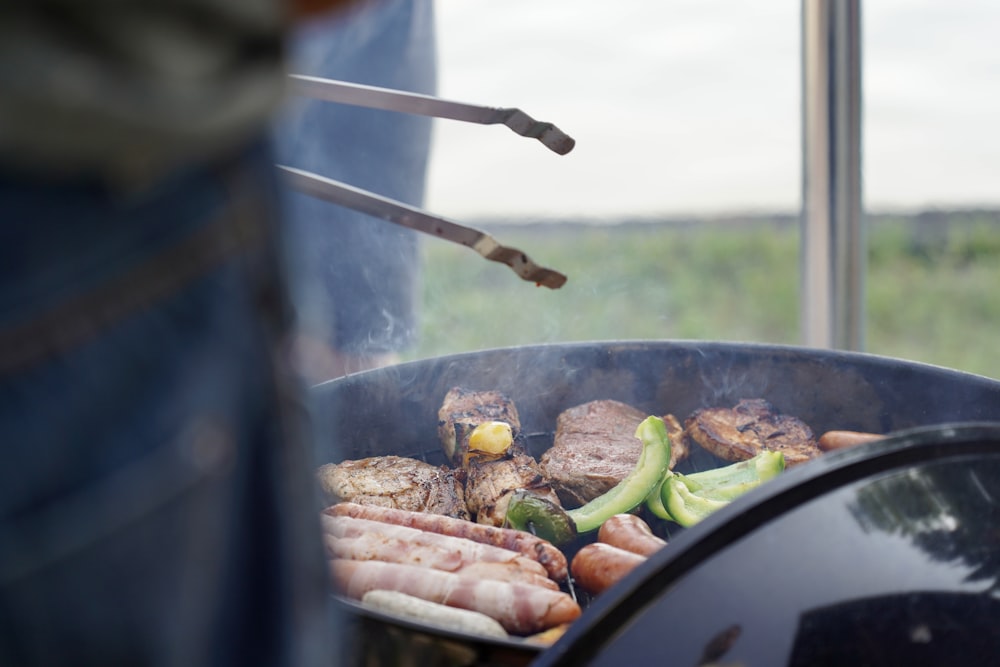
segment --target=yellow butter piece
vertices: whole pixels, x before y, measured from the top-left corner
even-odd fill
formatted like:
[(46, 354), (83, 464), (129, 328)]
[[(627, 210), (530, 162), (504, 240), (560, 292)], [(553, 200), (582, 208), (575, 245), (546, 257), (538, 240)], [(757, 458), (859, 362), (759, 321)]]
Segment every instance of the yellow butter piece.
[(508, 423), (500, 421), (490, 421), (478, 425), (469, 436), (469, 450), (479, 452), (496, 455), (501, 455), (507, 452), (513, 442), (512, 428)]

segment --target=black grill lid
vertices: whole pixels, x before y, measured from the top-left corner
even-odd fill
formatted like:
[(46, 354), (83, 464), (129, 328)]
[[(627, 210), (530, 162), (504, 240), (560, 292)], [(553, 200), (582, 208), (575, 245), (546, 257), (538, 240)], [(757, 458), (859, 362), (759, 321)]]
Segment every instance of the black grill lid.
[(670, 545), (598, 600), (555, 646), (539, 655), (538, 667), (635, 664), (780, 666), (993, 664), (1000, 655), (1000, 424), (951, 424), (913, 430), (852, 450), (831, 454), (789, 471), (676, 537)]

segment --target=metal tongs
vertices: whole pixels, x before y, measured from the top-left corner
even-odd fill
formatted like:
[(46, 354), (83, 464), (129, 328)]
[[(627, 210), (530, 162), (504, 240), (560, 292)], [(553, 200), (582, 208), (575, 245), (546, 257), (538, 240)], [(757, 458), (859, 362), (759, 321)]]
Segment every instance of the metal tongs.
[[(539, 266), (520, 250), (502, 245), (487, 233), (431, 214), (409, 205), (317, 174), (278, 164), (278, 169), (289, 186), (303, 193), (471, 248), (485, 258), (508, 265), (523, 279), (553, 289), (561, 287), (566, 281), (566, 276), (556, 271)], [(372, 108), (486, 124), (504, 124), (520, 135), (537, 139), (548, 148), (561, 155), (568, 153), (575, 146), (575, 141), (552, 124), (535, 120), (519, 109), (484, 107), (444, 100), (430, 96), (301, 75), (290, 75), (293, 93), (321, 100)]]
[(519, 135), (537, 139), (548, 148), (560, 155), (570, 153), (576, 141), (551, 123), (536, 120), (518, 108), (499, 108), (475, 105), (445, 100), (431, 96), (316, 77), (292, 74), (290, 90), (295, 94), (315, 99), (370, 108), (484, 124), (504, 124)]
[(391, 199), (309, 172), (285, 166), (278, 165), (279, 171), (292, 188), (306, 194), (334, 203), (440, 238), (469, 247), (487, 259), (509, 265), (522, 279), (553, 289), (561, 287), (567, 280), (566, 276), (556, 271), (539, 266), (520, 250), (502, 245), (494, 238), (485, 232), (459, 224)]

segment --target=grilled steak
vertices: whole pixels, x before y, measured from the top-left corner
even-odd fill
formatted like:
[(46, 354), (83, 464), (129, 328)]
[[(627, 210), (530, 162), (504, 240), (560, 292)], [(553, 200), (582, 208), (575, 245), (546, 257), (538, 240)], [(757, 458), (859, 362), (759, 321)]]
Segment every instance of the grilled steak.
[[(616, 485), (634, 469), (642, 449), (642, 442), (634, 435), (638, 426), (648, 415), (630, 405), (612, 400), (596, 400), (563, 411), (558, 417), (553, 446), (542, 455), (540, 461), (541, 468), (564, 504), (569, 507), (579, 506), (605, 493)], [(663, 417), (672, 443), (671, 468), (687, 456), (688, 446), (680, 423), (670, 414)]]
[(477, 425), (490, 421), (502, 421), (509, 424), (516, 440), (520, 430), (520, 421), (515, 405), (509, 398), (499, 391), (475, 391), (460, 387), (454, 387), (446, 394), (438, 413), (438, 432), (445, 454), (453, 465), (460, 466), (468, 449), (468, 436)]
[(496, 526), (504, 526), (507, 508), (513, 492), (522, 489), (526, 490), (559, 505), (560, 501), (542, 472), (541, 468), (532, 456), (516, 452), (513, 456), (499, 459), (484, 459), (474, 458), (468, 462), (465, 495), (468, 510), (474, 516), (477, 523)]
[(743, 399), (734, 408), (706, 408), (695, 411), (685, 422), (688, 436), (711, 453), (727, 461), (739, 461), (751, 458), (763, 450), (779, 451), (784, 455), (786, 466), (792, 466), (806, 461), (821, 454), (811, 428), (796, 417), (778, 413), (770, 403), (763, 399)]
[(445, 515), (468, 520), (470, 515), (466, 506), (463, 485), (456, 472), (443, 467), (434, 466), (416, 459), (393, 456), (381, 456), (321, 466), (316, 473), (321, 487), (331, 504), (343, 501)]

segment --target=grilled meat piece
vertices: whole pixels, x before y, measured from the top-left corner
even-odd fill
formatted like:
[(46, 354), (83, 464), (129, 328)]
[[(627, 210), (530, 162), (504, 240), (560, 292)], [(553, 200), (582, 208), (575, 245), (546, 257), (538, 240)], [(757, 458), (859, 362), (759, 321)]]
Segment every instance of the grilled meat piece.
[[(546, 480), (536, 460), (527, 453), (520, 436), (520, 420), (514, 403), (503, 393), (495, 390), (477, 391), (455, 386), (447, 393), (439, 410), (438, 432), (446, 454), (453, 465), (462, 467), (466, 472), (465, 495), (468, 510), (477, 523), (494, 526), (504, 526), (507, 508), (514, 490), (526, 490), (559, 505), (559, 499)], [(493, 421), (503, 421), (511, 426), (513, 442), (505, 454), (494, 456), (469, 451), (469, 437), (478, 425)]]
[(814, 458), (822, 453), (818, 447), (813, 432), (809, 426), (794, 416), (781, 414), (765, 399), (743, 399), (734, 408), (708, 408), (697, 410), (685, 421), (686, 431), (691, 439), (716, 456), (728, 461), (739, 461), (751, 458), (763, 450), (779, 451), (784, 455), (786, 466), (792, 466)]
[(468, 462), (465, 496), (468, 509), (478, 523), (495, 526), (504, 526), (507, 509), (513, 492), (522, 489), (537, 495), (558, 505), (560, 501), (534, 458), (524, 453), (518, 452), (507, 458), (490, 460), (486, 459), (473, 459)]
[[(609, 491), (633, 470), (642, 451), (642, 443), (635, 435), (636, 428), (648, 415), (634, 407), (615, 400), (596, 400), (565, 410), (558, 416), (553, 446), (541, 456), (540, 466), (566, 507), (579, 506)], [(687, 457), (688, 444), (679, 421), (670, 414), (664, 417), (672, 447), (670, 468)]]
[(673, 414), (667, 414), (662, 417), (671, 443), (671, 454), (669, 466), (671, 470), (678, 464), (687, 459), (690, 451), (690, 442), (685, 431), (685, 428)]
[(323, 465), (316, 472), (322, 490), (331, 504), (344, 501), (360, 504), (439, 514), (469, 520), (470, 516), (466, 504), (461, 475), (447, 468), (435, 466), (416, 459), (394, 456), (381, 456)]
[(490, 421), (500, 421), (508, 423), (516, 440), (520, 431), (520, 421), (515, 405), (506, 395), (498, 391), (476, 391), (461, 387), (454, 387), (445, 396), (438, 413), (438, 432), (445, 453), (449, 461), (456, 466), (462, 466), (465, 453), (468, 451), (468, 437), (477, 425)]

